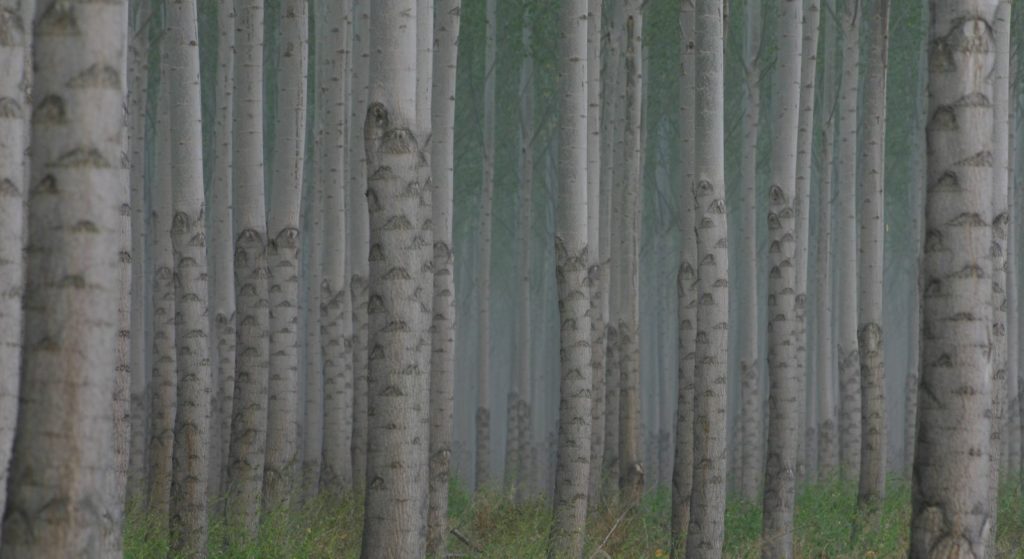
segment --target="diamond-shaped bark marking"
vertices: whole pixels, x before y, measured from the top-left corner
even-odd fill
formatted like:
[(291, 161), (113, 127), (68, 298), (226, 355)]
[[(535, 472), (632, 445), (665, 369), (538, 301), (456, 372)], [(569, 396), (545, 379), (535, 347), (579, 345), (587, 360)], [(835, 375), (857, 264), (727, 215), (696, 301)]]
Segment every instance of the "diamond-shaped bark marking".
[(95, 64), (70, 79), (67, 84), (69, 88), (112, 89), (120, 89), (120, 76), (118, 70), (110, 66)]
[(0, 118), (13, 119), (17, 119), (22, 117), (22, 111), (20, 103), (16, 100), (10, 97), (0, 97)]
[(53, 1), (44, 14), (40, 16), (35, 27), (35, 35), (42, 35), (75, 36), (81, 33), (76, 16), (75, 9), (76, 3), (64, 1)]
[(67, 121), (66, 116), (65, 103), (61, 97), (54, 95), (48, 95), (39, 101), (34, 110), (32, 116), (33, 122), (37, 124), (62, 124)]
[(85, 146), (76, 148), (64, 153), (54, 162), (49, 164), (50, 167), (67, 168), (80, 168), (107, 169), (111, 168), (109, 163), (98, 149), (92, 147)]

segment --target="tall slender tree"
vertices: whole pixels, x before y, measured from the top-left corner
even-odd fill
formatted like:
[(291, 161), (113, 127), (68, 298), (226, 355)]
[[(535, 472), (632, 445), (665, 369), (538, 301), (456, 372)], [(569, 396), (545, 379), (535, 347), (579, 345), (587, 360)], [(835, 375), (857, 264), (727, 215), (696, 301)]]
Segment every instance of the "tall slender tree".
[(913, 506), (910, 539), (910, 557), (988, 557), (988, 541), (993, 503), (988, 499), (989, 441), (992, 388), (992, 249), (993, 99), (994, 36), (997, 0), (931, 1), (929, 60), (928, 179), (923, 289), (922, 372), (912, 492)]
[[(16, 162), (4, 172), (3, 192), (18, 189), (28, 175), (28, 238), (25, 252), (24, 345), (18, 415), (0, 552), (5, 557), (92, 557), (120, 555), (121, 550), (109, 548), (109, 533), (119, 529), (121, 503), (115, 500), (108, 485), (114, 465), (112, 398), (118, 323), (110, 311), (117, 306), (120, 213), (127, 200), (127, 170), (122, 158), (125, 134), (124, 103), (126, 68), (125, 43), (126, 2), (70, 4), (54, 0), (39, 2), (33, 27), (32, 80), (31, 167), (27, 175)], [(2, 13), (9, 37), (24, 45), (27, 28), (26, 12), (15, 10)], [(3, 100), (4, 111), (29, 111), (23, 93)], [(24, 139), (15, 121), (3, 133), (14, 143)], [(60, 514), (53, 513), (53, 503), (62, 503)]]

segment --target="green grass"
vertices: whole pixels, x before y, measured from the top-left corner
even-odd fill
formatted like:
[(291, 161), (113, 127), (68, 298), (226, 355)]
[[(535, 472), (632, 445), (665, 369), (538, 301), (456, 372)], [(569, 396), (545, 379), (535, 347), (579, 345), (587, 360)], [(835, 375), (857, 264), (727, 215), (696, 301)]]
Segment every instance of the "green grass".
[[(794, 549), (797, 558), (904, 558), (909, 539), (910, 489), (906, 481), (890, 480), (876, 530), (865, 531), (856, 543), (851, 541), (851, 530), (856, 508), (856, 489), (852, 484), (824, 483), (805, 487), (798, 495), (795, 520)], [(236, 548), (223, 548), (224, 525), (215, 521), (210, 531), (211, 559), (358, 558), (362, 519), (362, 512), (355, 498), (336, 500), (320, 499), (288, 514), (273, 514), (265, 519), (258, 541)], [(456, 479), (452, 481), (450, 496), (451, 525), (483, 550), (478, 554), (453, 537), (448, 550), (474, 557), (497, 558), (544, 558), (552, 516), (548, 505), (540, 498), (516, 504), (503, 492), (485, 491), (471, 496)], [(616, 558), (648, 558), (667, 557), (671, 509), (668, 489), (650, 492), (634, 509), (626, 510), (619, 506), (602, 506), (590, 516), (584, 557), (590, 558), (600, 544), (603, 551)], [(758, 506), (732, 501), (727, 507), (725, 553), (730, 558), (758, 558), (762, 515)], [(1007, 488), (1001, 493), (997, 538), (1000, 558), (1024, 558), (1024, 502), (1019, 487)], [(168, 556), (168, 538), (159, 536), (153, 521), (138, 514), (129, 514), (125, 529), (125, 557), (132, 559), (162, 559)]]

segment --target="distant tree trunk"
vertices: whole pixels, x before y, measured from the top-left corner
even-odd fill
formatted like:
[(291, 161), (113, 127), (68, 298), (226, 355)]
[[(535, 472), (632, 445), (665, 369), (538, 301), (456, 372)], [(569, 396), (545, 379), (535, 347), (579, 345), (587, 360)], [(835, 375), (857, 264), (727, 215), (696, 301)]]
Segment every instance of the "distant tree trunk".
[(456, 317), (453, 250), (453, 224), (454, 192), (453, 188), (455, 91), (461, 4), (461, 0), (438, 0), (434, 31), (436, 45), (433, 55), (434, 76), (431, 102), (432, 220), (434, 237), (432, 347), (430, 389), (429, 507), (427, 554), (442, 556), (445, 550), (448, 520), (448, 497), (453, 431), (452, 419), (454, 402), (455, 322)]
[(861, 401), (857, 339), (857, 276), (856, 189), (858, 142), (858, 92), (860, 43), (859, 38), (862, 0), (845, 0), (842, 16), (843, 57), (839, 108), (839, 144), (837, 152), (837, 214), (836, 225), (837, 323), (837, 355), (839, 370), (840, 407), (839, 430), (840, 474), (845, 479), (857, 479), (860, 462), (861, 435), (860, 426)]
[(370, 82), (364, 137), (367, 161), (367, 195), (370, 223), (370, 274), (368, 308), (370, 315), (368, 439), (366, 506), (361, 557), (424, 557), (426, 540), (429, 377), (431, 349), (430, 334), (433, 285), (430, 186), (418, 177), (421, 142), (427, 138), (430, 130), (416, 131), (417, 68), (408, 62), (417, 58), (416, 0), (405, 0), (376, 5), (372, 11), (370, 67), (375, 70)]
[(912, 494), (913, 504), (909, 557), (986, 557), (994, 504), (989, 499), (989, 439), (992, 405), (992, 260), (989, 253), (992, 247), (993, 107), (993, 36), (998, 0), (931, 1), (929, 62), (928, 187), (926, 222), (922, 372)]
[(352, 304), (353, 413), (352, 457), (353, 480), (357, 488), (366, 483), (367, 423), (368, 419), (367, 390), (369, 327), (367, 310), (369, 267), (369, 218), (365, 187), (367, 177), (366, 152), (361, 126), (366, 117), (368, 88), (370, 81), (370, 0), (353, 0), (353, 32), (350, 122), (357, 125), (352, 127), (349, 159), (351, 188), (349, 193), (350, 221), (348, 246), (351, 277), (349, 287)]
[(776, 106), (768, 214), (769, 244), (768, 357), (770, 385), (768, 430), (765, 478), (762, 558), (792, 557), (793, 514), (795, 494), (795, 474), (799, 433), (798, 406), (803, 397), (792, 339), (798, 326), (796, 318), (796, 272), (794, 264), (796, 223), (795, 206), (801, 73), (801, 52), (802, 2), (786, 2), (780, 13), (775, 102)]
[(0, 510), (6, 501), (8, 469), (16, 428), (22, 356), (23, 323), (22, 294), (24, 290), (25, 259), (24, 252), (29, 159), (26, 155), (30, 137), (31, 111), (28, 95), (31, 84), (31, 43), (34, 2), (20, 2), (16, 0), (2, 0), (0, 4), (0, 29), (5, 29), (5, 40), (0, 42), (0, 68), (5, 68), (5, 78), (0, 83), (0, 128), (3, 132), (0, 142), (0, 287), (0, 368)]
[(859, 520), (874, 525), (885, 493), (886, 456), (885, 387), (882, 314), (883, 305), (883, 254), (885, 230), (884, 209), (886, 93), (887, 89), (889, 0), (876, 0), (868, 26), (870, 35), (864, 98), (864, 117), (861, 127), (863, 146), (861, 159), (860, 192), (858, 283), (858, 341), (861, 381), (861, 455), (858, 496)]
[[(672, 490), (671, 549), (673, 558), (682, 555), (681, 542), (690, 524), (690, 505), (694, 467), (694, 372), (696, 356), (697, 268), (696, 210), (694, 192), (696, 182), (695, 163), (695, 109), (695, 65), (696, 41), (683, 41), (681, 46), (680, 111), (680, 166), (684, 172), (680, 198), (681, 250), (681, 262), (677, 277), (679, 354), (678, 373), (678, 395)], [(682, 0), (680, 14), (680, 29), (682, 37), (694, 37), (696, 28), (696, 8), (693, 0)]]
[(296, 480), (298, 459), (297, 437), (298, 431), (298, 275), (301, 241), (299, 222), (305, 153), (309, 18), (307, 0), (284, 0), (279, 25), (278, 79), (273, 175), (271, 179), (268, 224), (268, 264), (270, 268), (270, 363), (266, 453), (263, 487), (263, 504), (268, 511), (289, 507), (291, 491)]
[(728, 360), (729, 269), (727, 213), (725, 199), (724, 138), (724, 77), (723, 2), (719, 0), (701, 0), (697, 5), (696, 23), (695, 126), (695, 170), (693, 189), (696, 219), (690, 223), (697, 231), (697, 280), (698, 286), (694, 381), (694, 454), (690, 521), (686, 540), (688, 557), (721, 557), (725, 529), (726, 463), (726, 380)]
[(748, 0), (747, 7), (744, 47), (744, 77), (746, 100), (743, 128), (741, 220), (738, 227), (742, 233), (738, 248), (737, 261), (742, 263), (745, 273), (738, 275), (739, 283), (737, 301), (742, 307), (743, 319), (736, 329), (740, 337), (741, 402), (742, 462), (740, 492), (743, 499), (752, 503), (758, 500), (763, 470), (762, 450), (764, 431), (762, 420), (761, 375), (758, 366), (759, 350), (759, 303), (757, 295), (758, 276), (757, 245), (757, 180), (758, 138), (761, 107), (761, 35), (762, 21), (761, 0)]
[(618, 318), (618, 357), (620, 365), (619, 430), (619, 486), (625, 502), (632, 503), (639, 501), (644, 485), (644, 468), (641, 454), (639, 332), (639, 227), (641, 213), (643, 84), (642, 62), (643, 48), (642, 43), (643, 21), (641, 0), (628, 0), (624, 7), (625, 38), (624, 75), (625, 87), (623, 145), (624, 170), (623, 195), (623, 229), (618, 251), (623, 263), (621, 271), (621, 312)]
[[(1018, 239), (1019, 223), (1017, 217), (1020, 213), (1014, 210), (1020, 199), (1016, 189), (1017, 166), (1015, 161), (1016, 153), (1016, 101), (1009, 104), (1008, 159), (1008, 187), (1009, 229), (1006, 253), (1007, 265), (1006, 271), (1007, 313), (1007, 399), (1006, 416), (1004, 422), (1008, 427), (1005, 438), (1007, 451), (1005, 472), (1019, 472), (1021, 468), (1021, 438), (1022, 434), (1020, 389), (1019, 344), (1014, 342), (1019, 339), (1020, 313), (1018, 306), (1020, 298), (1017, 292), (1019, 285), (1019, 276), (1016, 263), (1020, 249)], [(1009, 77), (1010, 89), (1010, 99), (1015, 101), (1017, 93), (1016, 81), (1017, 77), (1016, 58), (1012, 52)], [(1011, 37), (1015, 34), (1011, 28)]]
[[(110, 534), (120, 530), (121, 508), (109, 486), (115, 464), (112, 402), (117, 328), (118, 280), (120, 213), (127, 202), (127, 169), (123, 160), (125, 132), (124, 105), (126, 69), (125, 44), (127, 6), (125, 2), (71, 4), (46, 0), (39, 4), (33, 28), (32, 81), (31, 171), (25, 174), (20, 149), (3, 158), (0, 186), (5, 244), (10, 237), (20, 246), (23, 221), (11, 212), (12, 226), (5, 208), (23, 203), (19, 192), (28, 192), (28, 238), (24, 253), (25, 275), (23, 348), (18, 419), (9, 476), (1, 555), (12, 558), (120, 556), (119, 538)], [(27, 46), (27, 4), (10, 6), (0, 17), (0, 27), (6, 28), (5, 55), (17, 74), (4, 76), (15, 87), (27, 84), (22, 47)], [(26, 135), (15, 114), (29, 115), (24, 92), (5, 87), (0, 105), (5, 116), (5, 146), (23, 146)], [(26, 177), (33, 188), (23, 190)]]
[(554, 519), (548, 557), (578, 557), (582, 556), (587, 506), (592, 415), (590, 391), (592, 387), (590, 295), (587, 278), (590, 259), (588, 251), (588, 115), (587, 0), (568, 0), (561, 3), (560, 17), (559, 112), (558, 200), (555, 239), (556, 273), (559, 297), (561, 356), (560, 392), (557, 465), (555, 483)]
[(1005, 421), (1009, 385), (1007, 375), (1008, 358), (1007, 317), (1008, 306), (1007, 271), (1009, 261), (1006, 257), (1009, 238), (1009, 201), (1008, 197), (1009, 177), (1009, 75), (1011, 44), (1010, 36), (1011, 4), (1010, 0), (1000, 0), (997, 5), (992, 32), (995, 54), (993, 82), (992, 197), (992, 350), (992, 412), (989, 453), (990, 457), (988, 480), (988, 501), (991, 505), (991, 525), (988, 535), (987, 548), (995, 555), (998, 505), (1000, 482), (1000, 465), (1003, 447), (1003, 439), (1008, 433), (1008, 425)]
[(346, 227), (349, 214), (346, 205), (346, 183), (349, 116), (344, 74), (348, 65), (349, 41), (352, 3), (348, 0), (325, 3), (322, 20), (334, 24), (321, 30), (321, 40), (318, 44), (318, 121), (323, 128), (318, 164), (320, 174), (318, 178), (322, 199), (324, 236), (327, 250), (323, 250), (323, 274), (319, 296), (322, 332), (323, 382), (323, 460), (321, 477), (324, 490), (335, 495), (353, 487), (352, 435), (353, 431), (353, 363), (351, 329), (352, 312), (348, 278), (346, 272)]
[(152, 184), (150, 226), (153, 274), (152, 297), (152, 326), (153, 330), (150, 389), (151, 393), (147, 504), (150, 515), (160, 523), (159, 533), (167, 529), (170, 511), (173, 441), (177, 392), (175, 337), (175, 295), (173, 281), (173, 254), (170, 234), (173, 197), (171, 162), (172, 152), (170, 128), (170, 85), (168, 55), (170, 49), (165, 42), (161, 46), (159, 58), (160, 72), (154, 130), (154, 176)]
[(820, 11), (820, 0), (808, 0), (804, 5), (802, 43), (801, 78), (797, 155), (796, 196), (794, 206), (796, 217), (796, 246), (794, 260), (796, 275), (796, 329), (794, 338), (796, 374), (800, 384), (797, 401), (799, 422), (798, 434), (797, 479), (807, 479), (810, 466), (805, 459), (810, 440), (804, 435), (814, 430), (813, 411), (807, 405), (808, 387), (812, 384), (807, 377), (808, 363), (806, 322), (806, 301), (808, 266), (809, 236), (810, 181), (811, 181), (816, 82)]
[(490, 355), (490, 312), (492, 203), (494, 182), (495, 95), (496, 25), (496, 0), (486, 0), (486, 22), (484, 68), (483, 165), (483, 178), (479, 209), (480, 223), (480, 268), (478, 284), (479, 311), (478, 334), (479, 351), (477, 394), (476, 426), (475, 485), (478, 490), (490, 484), (490, 416), (489, 393)]
[(228, 469), (227, 514), (229, 539), (240, 541), (256, 536), (259, 524), (266, 441), (269, 353), (269, 306), (266, 214), (264, 193), (263, 138), (263, 0), (235, 0), (236, 20), (234, 77), (235, 81), (233, 140), (233, 226), (235, 236), (236, 368)]
[[(146, 300), (151, 290), (146, 272), (147, 241), (145, 195), (146, 166), (145, 161), (146, 119), (149, 73), (149, 44), (146, 24), (150, 13), (148, 0), (135, 0), (130, 9), (128, 73), (129, 141), (128, 149), (130, 170), (129, 187), (131, 254), (130, 361), (129, 449), (126, 503), (132, 507), (143, 504), (145, 496), (146, 471), (147, 391), (147, 366), (149, 358), (146, 346), (147, 338)], [(0, 478), (0, 486), (6, 487), (6, 481)], [(14, 409), (1, 404), (1, 409)]]
[(173, 473), (171, 497), (171, 545), (175, 552), (187, 556), (205, 556), (207, 541), (207, 489), (209, 469), (210, 401), (212, 382), (209, 359), (207, 305), (207, 264), (205, 224), (197, 8), (194, 0), (168, 4), (168, 22), (164, 45), (169, 51), (171, 158), (174, 215), (171, 221), (170, 234), (173, 248), (176, 358), (178, 377), (174, 432)]
[[(217, 423), (213, 463), (217, 463), (217, 477), (210, 480), (217, 503), (226, 490), (227, 473), (235, 381), (235, 345), (234, 240), (232, 229), (233, 135), (235, 13), (233, 0), (218, 2), (218, 27), (216, 105), (214, 133), (216, 146), (213, 164), (210, 201), (211, 223), (209, 246), (210, 295), (217, 374), (215, 417)], [(218, 503), (218, 511), (223, 509)]]
[[(305, 386), (305, 402), (302, 431), (302, 455), (301, 500), (306, 504), (320, 494), (325, 439), (324, 435), (325, 413), (324, 357), (327, 343), (331, 343), (322, 322), (323, 314), (321, 290), (324, 274), (325, 219), (324, 190), (322, 177), (325, 156), (323, 119), (321, 119), (323, 98), (322, 90), (315, 90), (312, 100), (316, 116), (313, 135), (313, 158), (309, 167), (308, 190), (302, 201), (304, 208), (301, 218), (307, 241), (306, 273), (304, 288), (306, 292), (305, 319), (305, 369), (303, 379)], [(317, 21), (326, 21), (327, 8), (334, 4), (321, 2), (314, 5)], [(313, 71), (316, 88), (322, 87), (321, 77), (324, 73), (319, 59)], [(315, 52), (322, 55), (327, 41), (317, 32)], [(339, 243), (344, 243), (344, 232), (340, 238), (333, 238), (331, 247), (340, 247)], [(327, 26), (317, 26), (316, 31), (323, 32)], [(351, 469), (351, 459), (346, 463)], [(343, 267), (342, 276), (347, 278)], [(350, 447), (345, 447), (346, 452), (350, 452)], [(343, 343), (343, 339), (334, 343)]]

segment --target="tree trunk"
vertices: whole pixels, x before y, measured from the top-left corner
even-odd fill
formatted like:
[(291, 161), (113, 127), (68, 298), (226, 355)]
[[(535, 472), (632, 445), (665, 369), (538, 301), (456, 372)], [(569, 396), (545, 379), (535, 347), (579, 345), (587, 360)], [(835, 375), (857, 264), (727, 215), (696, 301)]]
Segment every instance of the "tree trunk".
[(454, 191), (453, 187), (455, 90), (461, 5), (461, 0), (439, 0), (434, 30), (436, 45), (433, 55), (434, 75), (431, 106), (432, 220), (434, 237), (432, 347), (430, 389), (429, 507), (427, 554), (443, 556), (447, 537), (448, 488), (451, 465), (453, 426), (455, 346), (455, 320), (456, 316), (453, 251), (453, 225)]
[[(119, 323), (111, 311), (118, 305), (119, 213), (127, 202), (127, 169), (123, 159), (125, 132), (124, 105), (126, 68), (125, 43), (127, 8), (124, 2), (72, 4), (49, 0), (38, 5), (34, 27), (32, 97), (35, 101), (31, 129), (32, 156), (28, 184), (35, 185), (28, 194), (28, 238), (25, 250), (24, 344), (18, 417), (9, 478), (2, 553), (3, 557), (120, 557), (121, 549), (109, 547), (112, 532), (120, 531), (121, 506), (109, 488), (114, 462), (112, 396), (114, 392), (115, 345)], [(17, 193), (26, 176), (20, 162), (7, 156), (1, 190), (5, 206), (22, 203)], [(27, 39), (27, 13), (16, 8), (2, 15), (13, 52)], [(24, 92), (4, 91), (3, 112), (27, 115)], [(5, 140), (16, 146), (26, 139), (15, 118), (8, 117)], [(21, 239), (21, 222), (10, 232), (5, 213), (4, 226), (14, 240)], [(16, 69), (24, 60), (10, 60)]]
[(724, 138), (724, 44), (721, 0), (700, 0), (696, 13), (695, 137), (702, 140), (695, 143), (693, 196), (696, 208), (694, 221), (690, 222), (696, 228), (697, 246), (697, 317), (694, 380), (694, 455), (690, 519), (686, 542), (687, 557), (721, 557), (725, 526), (726, 464), (726, 380), (728, 360), (728, 318), (729, 314), (728, 271), (729, 265), (727, 213), (725, 199)]
[(922, 373), (914, 467), (910, 557), (985, 557), (994, 504), (988, 499), (989, 445), (992, 381), (992, 249), (993, 107), (993, 30), (998, 0), (931, 1), (929, 62), (928, 185), (926, 220)]
[(590, 293), (587, 277), (590, 260), (588, 252), (588, 119), (587, 0), (562, 1), (560, 13), (559, 116), (558, 197), (555, 239), (556, 275), (558, 285), (561, 350), (560, 392), (557, 465), (555, 484), (554, 519), (548, 557), (578, 557), (582, 555), (587, 506), (592, 415), (590, 391), (592, 387)]
[(883, 280), (883, 255), (885, 230), (884, 209), (886, 93), (887, 89), (889, 0), (876, 0), (869, 24), (870, 36), (864, 99), (864, 117), (861, 128), (863, 143), (861, 162), (860, 189), (858, 284), (858, 341), (861, 381), (861, 457), (858, 495), (859, 521), (874, 526), (885, 492), (886, 454), (885, 387), (882, 314)]
[(263, 0), (235, 0), (236, 20), (234, 77), (235, 82), (233, 141), (233, 218), (235, 240), (236, 368), (228, 468), (227, 515), (229, 540), (242, 541), (255, 537), (259, 524), (267, 429), (267, 409), (269, 362), (269, 270), (267, 256), (267, 230), (264, 191), (263, 144)]
[(322, 30), (322, 41), (318, 43), (318, 67), (319, 121), (323, 127), (319, 163), (326, 245), (329, 249), (323, 252), (323, 275), (319, 301), (322, 323), (323, 389), (323, 453), (322, 482), (325, 490), (336, 495), (352, 487), (353, 378), (351, 323), (352, 318), (351, 299), (345, 265), (346, 254), (345, 236), (348, 213), (346, 205), (346, 172), (347, 134), (349, 119), (344, 73), (348, 65), (349, 40), (352, 3), (347, 0), (324, 4), (324, 21), (336, 23)]
[(218, 26), (216, 108), (214, 129), (216, 148), (213, 164), (210, 203), (212, 215), (209, 245), (209, 269), (212, 282), (210, 293), (217, 375), (215, 416), (217, 424), (213, 462), (217, 464), (217, 477), (211, 479), (212, 490), (216, 498), (218, 513), (222, 508), (218, 502), (226, 490), (227, 474), (234, 392), (236, 339), (235, 322), (234, 263), (232, 189), (233, 133), (235, 14), (233, 1), (218, 2)]
[(858, 140), (858, 96), (861, 0), (844, 0), (844, 10), (842, 16), (843, 55), (839, 112), (839, 138), (837, 169), (836, 271), (837, 277), (837, 356), (839, 367), (840, 407), (839, 430), (840, 474), (845, 479), (857, 479), (860, 462), (861, 437), (860, 428), (861, 400), (859, 372), (859, 355), (857, 343), (857, 276), (856, 191)]
[[(671, 550), (673, 558), (682, 555), (681, 543), (690, 523), (690, 505), (694, 467), (694, 372), (696, 356), (697, 268), (696, 210), (694, 192), (696, 182), (695, 163), (695, 83), (695, 67), (696, 45), (695, 41), (683, 41), (681, 47), (680, 110), (680, 166), (684, 173), (680, 199), (681, 249), (681, 262), (677, 277), (679, 354), (678, 373), (678, 395), (672, 490)], [(682, 0), (680, 14), (680, 30), (683, 37), (694, 37), (696, 28), (696, 9), (693, 0)]]
[[(324, 330), (321, 290), (324, 274), (325, 218), (324, 189), (321, 177), (325, 170), (324, 119), (319, 117), (324, 110), (322, 89), (317, 89), (311, 100), (314, 104), (317, 117), (314, 133), (313, 158), (309, 166), (309, 189), (303, 197), (304, 212), (301, 217), (307, 241), (308, 252), (305, 264), (307, 270), (305, 278), (305, 367), (303, 379), (305, 383), (305, 406), (303, 411), (301, 497), (302, 503), (309, 503), (320, 494), (325, 439), (324, 435), (325, 413), (324, 356), (330, 339)], [(328, 3), (319, 3), (314, 5), (317, 21), (326, 21)], [(317, 88), (322, 88), (323, 67), (319, 60), (312, 73)], [(317, 33), (315, 52), (322, 54), (327, 50), (325, 37)], [(331, 247), (340, 247), (339, 243), (344, 243), (344, 232), (338, 237), (331, 238)], [(323, 32), (327, 26), (317, 26), (316, 31)], [(346, 462), (351, 469), (351, 459)], [(342, 276), (348, 279), (342, 268)], [(334, 340), (339, 344), (345, 340)]]
[(801, 74), (801, 48), (802, 6), (800, 2), (786, 2), (780, 14), (775, 100), (776, 108), (767, 222), (770, 238), (768, 271), (768, 360), (770, 384), (768, 433), (765, 478), (762, 558), (792, 557), (793, 512), (795, 493), (795, 474), (799, 433), (798, 406), (803, 397), (795, 348), (791, 342), (799, 325), (796, 316), (796, 270), (794, 265), (796, 224), (795, 207)]

